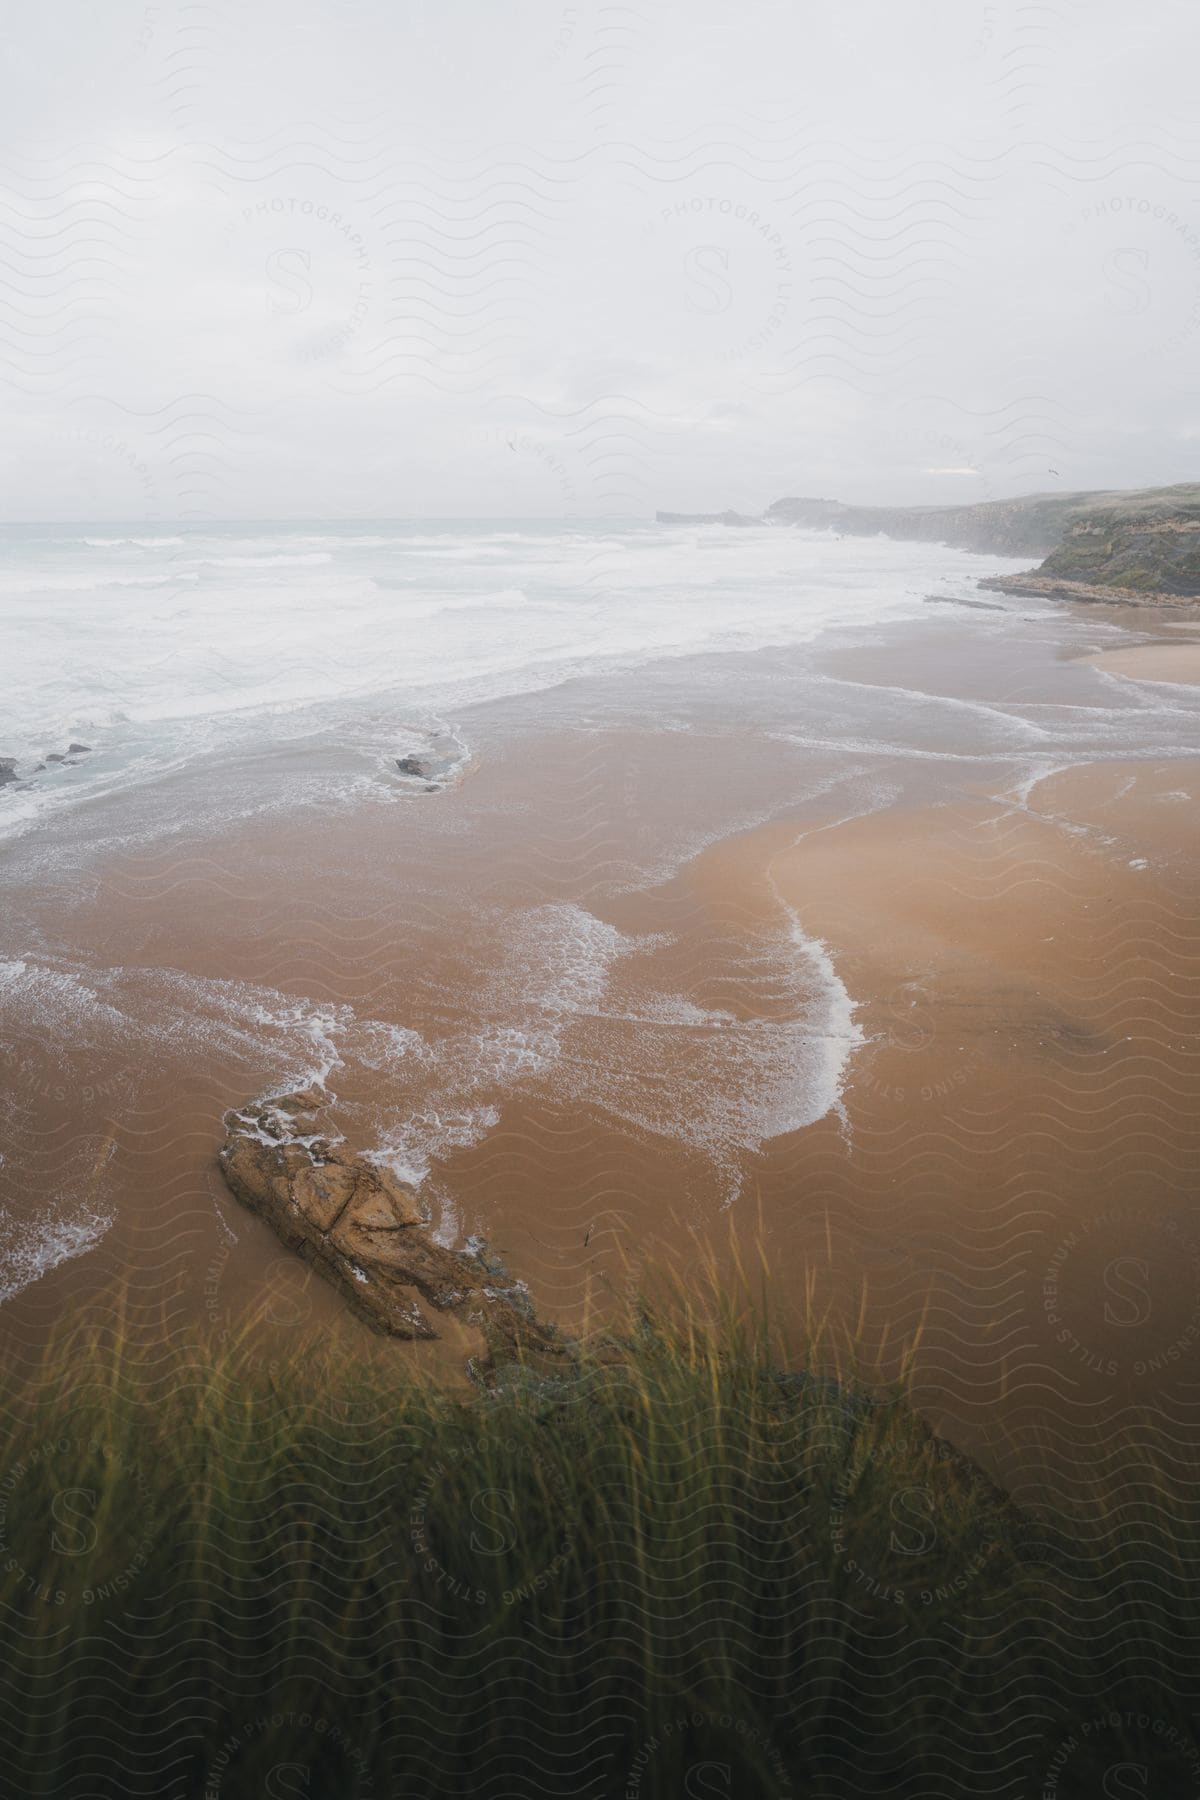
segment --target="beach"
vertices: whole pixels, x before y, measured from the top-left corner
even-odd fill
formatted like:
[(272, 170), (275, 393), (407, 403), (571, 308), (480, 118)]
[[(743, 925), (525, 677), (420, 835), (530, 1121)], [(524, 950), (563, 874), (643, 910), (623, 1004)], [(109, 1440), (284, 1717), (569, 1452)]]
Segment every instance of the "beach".
[[(413, 1184), (431, 1231), (447, 1246), (487, 1243), (545, 1316), (576, 1332), (598, 1327), (657, 1269), (696, 1284), (734, 1255), (763, 1271), (772, 1309), (797, 1332), (818, 1319), (896, 1373), (911, 1359), (918, 1401), (940, 1428), (986, 1457), (993, 1441), (1149, 1400), (1186, 1413), (1200, 1344), (1200, 1241), (1189, 1218), (1198, 1136), (1196, 813), (1200, 696), (1134, 660), (1124, 619), (1019, 599), (978, 604), (973, 581), (996, 561), (924, 546), (838, 544), (818, 532), (720, 532), (671, 533), (696, 587), (635, 649), (633, 606), (619, 652), (588, 656), (568, 625), (603, 542), (553, 621), (557, 658), (503, 679), (424, 709), (356, 668), (331, 724), (308, 692), (291, 709), (236, 708), (228, 734), (187, 755), (180, 723), (160, 769), (54, 805), (7, 841), (2, 1045), (8, 1065), (2, 1334), (29, 1355), (64, 1312), (123, 1283), (135, 1315), (177, 1329), (265, 1317), (282, 1336), (315, 1320), (363, 1354), (438, 1355), (378, 1340), (225, 1189), (215, 1160), (226, 1110), (304, 1080), (324, 1081), (340, 1133)], [(470, 570), (501, 561), (493, 531), (431, 539)], [(483, 643), (486, 607), (461, 605), (444, 643)], [(437, 752), (435, 780), (404, 774), (398, 759)], [(602, 598), (589, 587), (580, 624), (597, 634)], [(1156, 650), (1187, 673), (1193, 645)], [(758, 566), (762, 630), (747, 582)]]
[(1176, 682), (1194, 686), (1200, 684), (1200, 644), (1193, 642), (1185, 644), (1169, 642), (1136, 646), (1104, 652), (1092, 659), (1093, 665), (1111, 673), (1156, 682)]

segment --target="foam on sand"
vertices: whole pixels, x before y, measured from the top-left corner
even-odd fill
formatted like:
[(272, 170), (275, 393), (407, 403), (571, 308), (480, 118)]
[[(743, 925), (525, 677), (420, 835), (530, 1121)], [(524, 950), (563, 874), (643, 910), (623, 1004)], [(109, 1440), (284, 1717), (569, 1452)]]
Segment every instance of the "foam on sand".
[(74, 1212), (67, 1207), (29, 1219), (18, 1219), (0, 1207), (0, 1305), (36, 1282), (60, 1264), (86, 1254), (100, 1242), (112, 1223), (112, 1218), (85, 1206)]

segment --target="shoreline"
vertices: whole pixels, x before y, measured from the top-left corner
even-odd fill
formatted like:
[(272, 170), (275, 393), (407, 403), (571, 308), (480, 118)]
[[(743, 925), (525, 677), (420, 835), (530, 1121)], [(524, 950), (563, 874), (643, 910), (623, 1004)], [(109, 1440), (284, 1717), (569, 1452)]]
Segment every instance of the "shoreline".
[[(1083, 763), (1044, 777), (1024, 805), (965, 795), (851, 818), (829, 814), (753, 827), (702, 850), (662, 889), (627, 896), (616, 912), (665, 993), (688, 965), (704, 971), (700, 1014), (686, 1035), (710, 1047), (744, 1014), (755, 1032), (768, 1029), (774, 1003), (721, 975), (719, 958), (734, 940), (762, 945), (793, 924), (829, 958), (857, 1041), (841, 1062), (838, 1100), (805, 1127), (768, 1135), (744, 1157), (740, 1199), (725, 1211), (701, 1146), (517, 1091), (487, 1135), (454, 1151), (433, 1187), (455, 1199), (434, 1230), (443, 1243), (482, 1238), (543, 1319), (586, 1338), (660, 1268), (693, 1283), (766, 1260), (776, 1309), (793, 1328), (824, 1317), (836, 1332), (855, 1330), (882, 1369), (911, 1369), (914, 1399), (934, 1427), (979, 1457), (999, 1425), (1019, 1444), (1051, 1405), (1068, 1438), (1095, 1409), (1154, 1400), (1185, 1409), (1189, 1371), (1200, 1352), (1200, 1242), (1183, 1205), (1200, 1152), (1200, 1060), (1188, 1024), (1200, 995), (1199, 763)], [(223, 1108), (249, 1100), (215, 1069), (182, 1110), (169, 1081), (132, 1136), (117, 1114), (112, 1141), (145, 1197), (132, 1213), (124, 1201), (96, 1254), (63, 1264), (0, 1311), (10, 1341), (34, 1343), (70, 1295), (82, 1300), (123, 1267), (144, 1311), (170, 1276), (180, 1323), (195, 1314), (198, 1280), (208, 1320), (263, 1318), (284, 1346), (297, 1329), (316, 1328), (370, 1361), (399, 1352), (357, 1323), (338, 1294), (225, 1191), (215, 1160)], [(1138, 1266), (1153, 1308), (1142, 1329), (1113, 1328), (1104, 1268)], [(346, 1068), (331, 1081), (351, 1149), (366, 1149), (363, 1108), (380, 1075)], [(449, 1318), (437, 1344), (402, 1347), (413, 1367), (460, 1367), (472, 1340)], [(384, 937), (359, 978), (376, 986), (389, 959)], [(670, 1040), (659, 1035), (637, 1082), (650, 1082)]]
[[(27, 890), (41, 940), (83, 952), (76, 966), (30, 956), (45, 1023), (22, 1041), (22, 1206), (50, 1205), (65, 1186), (113, 1222), (94, 1252), (62, 1263), (0, 1310), (10, 1341), (33, 1343), (58, 1312), (126, 1270), (143, 1311), (168, 1301), (172, 1318), (267, 1315), (282, 1334), (311, 1323), (364, 1350), (373, 1343), (340, 1300), (226, 1193), (216, 1163), (224, 1113), (329, 1065), (338, 1127), (351, 1147), (417, 1172), (427, 1228), (448, 1248), (482, 1238), (545, 1317), (573, 1330), (598, 1324), (645, 1271), (767, 1259), (783, 1311), (864, 1319), (886, 1362), (919, 1340), (919, 1390), (932, 1418), (976, 1449), (995, 1406), (1027, 1422), (1048, 1390), (1069, 1415), (1123, 1388), (1084, 1297), (1079, 1367), (1048, 1331), (1037, 1280), (1067, 1237), (1138, 1191), (1159, 1222), (1200, 1149), (1180, 1108), (1197, 1079), (1163, 989), (1186, 995), (1197, 941), (1189, 870), (1198, 756), (1165, 713), (1174, 754), (1121, 759), (1120, 743), (1157, 743), (1146, 709), (1110, 705), (1069, 629), (974, 612), (962, 622), (908, 623), (878, 644), (697, 666), (718, 700), (686, 731), (657, 723), (647, 697), (697, 672), (655, 671), (623, 692), (636, 722), (573, 727), (579, 695), (556, 691), (550, 730), (512, 732), (514, 706), (472, 716), (473, 764), (456, 785), (335, 811), (246, 820), (217, 839), (199, 834), (106, 853), (79, 879)], [(774, 706), (748, 730), (724, 693), (748, 668)], [(1155, 1265), (1160, 1320), (1176, 1319), (1185, 1297), (1178, 1276)], [(181, 818), (211, 772), (174, 778), (167, 799)], [(1121, 1214), (1114, 1257), (1136, 1255), (1137, 1219)], [(1072, 725), (1037, 753), (1046, 708)], [(848, 715), (849, 758), (826, 722)], [(1088, 987), (1112, 968), (1112, 996)]]
[(1164, 642), (1138, 645), (1100, 652), (1085, 659), (1089, 665), (1106, 673), (1136, 680), (1200, 687), (1200, 642)]
[[(1179, 1397), (1190, 1354), (1200, 1355), (1200, 1238), (1181, 1209), (1200, 1144), (1189, 1095), (1200, 1089), (1200, 1059), (1188, 1024), (1200, 995), (1194, 812), (1200, 793), (1200, 768), (1105, 762), (1047, 776), (1026, 807), (977, 800), (832, 824), (797, 835), (780, 829), (708, 857), (708, 879), (737, 907), (748, 861), (828, 946), (865, 1039), (844, 1080), (841, 1113), (764, 1149), (757, 1182), (775, 1266), (806, 1271), (821, 1305), (863, 1326), (872, 1345), (918, 1343), (916, 1387), (952, 1436), (977, 1446), (997, 1418), (1028, 1427), (1051, 1395), (1069, 1418), (1077, 1405), (1132, 1402), (1147, 1386)], [(1146, 1263), (1155, 1322), (1125, 1334), (1106, 1323), (1107, 1292), (1094, 1267), (1103, 1245), (1110, 1261)], [(1066, 1323), (1051, 1327), (1041, 1276), (1063, 1244), (1095, 1235), (1078, 1253)]]

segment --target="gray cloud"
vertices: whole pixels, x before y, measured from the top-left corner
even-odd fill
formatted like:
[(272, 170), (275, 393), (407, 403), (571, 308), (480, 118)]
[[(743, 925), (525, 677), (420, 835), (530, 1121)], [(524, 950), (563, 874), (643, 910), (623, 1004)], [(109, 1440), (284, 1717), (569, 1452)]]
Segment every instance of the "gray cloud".
[(1200, 419), (1200, 143), (1191, 90), (1200, 26), (1192, 7), (1156, 0), (1138, 11), (1071, 0), (1012, 8), (963, 0), (819, 7), (635, 4), (375, 5), (65, 4), (26, 16), (4, 50), (5, 132), (0, 185), (0, 373), (6, 396), (5, 516), (127, 518), (411, 514), (643, 514), (657, 506), (760, 505), (784, 490), (901, 501), (1187, 478)]

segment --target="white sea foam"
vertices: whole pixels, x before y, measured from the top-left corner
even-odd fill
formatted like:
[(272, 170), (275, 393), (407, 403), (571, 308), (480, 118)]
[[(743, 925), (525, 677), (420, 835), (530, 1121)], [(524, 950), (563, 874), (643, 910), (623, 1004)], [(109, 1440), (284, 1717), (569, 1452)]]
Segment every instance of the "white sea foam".
[(282, 567), (301, 567), (328, 564), (334, 560), (332, 552), (316, 551), (299, 553), (287, 553), (272, 555), (244, 555), (213, 557), (205, 559), (205, 566), (214, 568), (245, 569), (249, 570)]
[(747, 1159), (773, 1139), (804, 1128), (837, 1107), (849, 1058), (862, 1042), (852, 1003), (823, 944), (805, 935), (787, 909), (781, 931), (749, 945), (728, 945), (721, 967), (740, 995), (741, 1013), (702, 1005), (684, 993), (656, 994), (649, 990), (650, 969), (631, 967), (601, 1008), (572, 1031), (551, 1083), (561, 1102), (600, 1109), (635, 1129), (680, 1142), (710, 1162), (729, 1204), (741, 1191)]
[[(969, 580), (997, 562), (938, 547), (766, 529), (530, 526), (504, 530), (482, 522), (416, 530), (270, 526), (182, 527), (169, 541), (136, 532), (79, 538), (0, 533), (0, 606), (5, 628), (8, 708), (0, 753), (17, 757), (23, 783), (0, 790), (0, 835), (31, 832), (83, 803), (209, 758), (323, 733), (352, 744), (370, 719), (376, 734), (369, 753), (381, 797), (400, 802), (389, 718), (448, 716), (478, 702), (546, 691), (577, 678), (617, 677), (684, 657), (795, 648), (832, 636), (861, 645), (900, 620), (929, 620), (921, 595), (937, 580)], [(857, 758), (1016, 755), (1027, 772), (1051, 746), (1079, 756), (1182, 746), (1183, 711), (1167, 722), (1163, 692), (1124, 684), (1121, 705), (1063, 708), (951, 698), (819, 678), (795, 742)], [(232, 785), (206, 790), (202, 811), (214, 827), (288, 800), (282, 789), (248, 796)], [(97, 752), (70, 771), (35, 773), (36, 763), (78, 736)], [(368, 792), (341, 770), (325, 776), (328, 802)], [(311, 778), (296, 764), (291, 790), (304, 805), (314, 797)], [(146, 817), (144, 831), (175, 829), (177, 821), (162, 810)], [(986, 636), (998, 616), (980, 612), (973, 623)]]
[(730, 1202), (740, 1190), (746, 1157), (775, 1137), (801, 1129), (838, 1106), (846, 1067), (862, 1040), (852, 1003), (824, 945), (806, 935), (786, 911), (778, 934), (729, 954), (729, 975), (761, 1005), (763, 1016), (741, 1017), (683, 994), (656, 991), (653, 960), (643, 954), (663, 946), (659, 936), (629, 937), (576, 904), (553, 904), (529, 909), (509, 925), (505, 953), (478, 998), (482, 1011), (499, 1015), (479, 1028), (424, 1047), (413, 1069), (415, 1102), (405, 1106), (402, 1081), (388, 1098), (391, 1115), (372, 1154), (416, 1186), (426, 1182), (439, 1161), (478, 1143), (501, 1122), (506, 1101), (518, 1092), (609, 1116), (623, 1128), (679, 1141), (710, 1164)]
[(132, 547), (153, 549), (184, 546), (185, 541), (182, 537), (174, 536), (133, 536), (129, 537), (85, 537), (83, 541), (84, 545), (91, 548), (117, 548)]
[[(118, 575), (107, 572), (103, 567), (86, 571), (72, 570), (44, 574), (19, 572), (0, 569), (0, 594), (18, 599), (28, 595), (88, 595), (124, 589), (142, 589), (155, 590), (198, 581), (200, 575), (195, 571), (165, 569), (155, 573), (127, 573)], [(42, 622), (48, 631), (54, 631), (54, 617), (45, 617)]]
[(92, 972), (58, 967), (28, 957), (0, 961), (0, 991), (8, 1017), (19, 1018), (26, 1026), (40, 1033), (61, 1036), (77, 1048), (101, 1045), (107, 1047), (125, 1037), (131, 1024), (126, 1014), (103, 990), (112, 982), (111, 971)]
[(613, 963), (653, 940), (628, 938), (578, 905), (552, 902), (496, 924), (504, 946), (477, 996), (479, 1018), (432, 1044), (403, 1021), (360, 1016), (354, 1007), (284, 993), (258, 984), (201, 978), (170, 969), (112, 968), (61, 970), (30, 957), (0, 963), (0, 984), (7, 1015), (83, 1046), (135, 1040), (143, 1055), (150, 1044), (157, 1060), (189, 1061), (197, 1052), (243, 1066), (261, 1096), (312, 1083), (337, 1092), (340, 1076), (370, 1070), (386, 1104), (371, 1128), (378, 1134), (373, 1153), (415, 1184), (421, 1184), (437, 1161), (480, 1141), (497, 1124), (504, 1101), (517, 1090), (545, 1081), (561, 1056), (565, 1032), (577, 1021), (597, 1014)]
[[(72, 772), (69, 794), (85, 799), (99, 780), (132, 782), (245, 742), (276, 742), (301, 713), (309, 727), (352, 716), (353, 708), (446, 714), (470, 702), (533, 693), (572, 678), (700, 653), (804, 644), (851, 619), (858, 630), (921, 613), (915, 590), (949, 566), (965, 574), (983, 561), (942, 548), (873, 542), (837, 543), (766, 528), (736, 534), (633, 526), (501, 529), (484, 522), (418, 530), (234, 525), (151, 533), (0, 532), (0, 611), (5, 633), (7, 709), (1, 753), (18, 757), (22, 774), (62, 740), (62, 721), (115, 720), (100, 745), (106, 760)], [(0, 792), (0, 834), (37, 816), (10, 792)], [(188, 604), (171, 604), (170, 592), (183, 586)]]
[(458, 1149), (469, 1148), (480, 1142), (499, 1123), (500, 1113), (495, 1105), (450, 1106), (445, 1110), (431, 1108), (416, 1110), (391, 1123), (382, 1133), (380, 1142), (367, 1157), (387, 1167), (415, 1188), (420, 1188), (427, 1180), (434, 1162)]
[(43, 1213), (33, 1218), (16, 1218), (0, 1207), (0, 1304), (39, 1280), (60, 1264), (85, 1254), (98, 1244), (112, 1224), (112, 1217), (85, 1206), (74, 1213), (67, 1209)]
[(24, 1028), (59, 1037), (80, 1049), (135, 1042), (142, 1052), (150, 1045), (158, 1063), (178, 1059), (182, 1067), (199, 1050), (220, 1060), (243, 1064), (248, 1076), (260, 1078), (267, 1069), (276, 1087), (324, 1084), (344, 1062), (394, 1073), (407, 1057), (419, 1063), (429, 1055), (420, 1035), (398, 1022), (359, 1017), (352, 1006), (292, 995), (261, 984), (201, 977), (170, 968), (115, 967), (63, 968), (31, 956), (0, 961), (0, 993), (6, 1018), (19, 1021)]
[(575, 903), (552, 903), (530, 908), (503, 923), (503, 950), (474, 998), (483, 1022), (420, 1050), (426, 1076), (415, 1083), (416, 1100), (410, 1110), (397, 1104), (373, 1154), (405, 1179), (420, 1186), (438, 1159), (479, 1142), (499, 1123), (503, 1102), (514, 1093), (543, 1087), (562, 1056), (565, 1036), (575, 1022), (595, 1013), (605, 993), (613, 964), (650, 940), (629, 938)]

